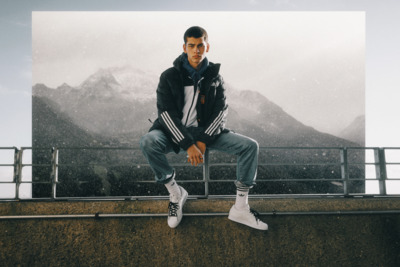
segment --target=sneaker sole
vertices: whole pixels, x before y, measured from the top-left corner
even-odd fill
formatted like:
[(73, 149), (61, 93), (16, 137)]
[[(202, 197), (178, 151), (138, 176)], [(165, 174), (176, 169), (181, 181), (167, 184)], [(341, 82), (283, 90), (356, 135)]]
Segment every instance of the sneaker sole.
[(235, 218), (229, 214), (228, 217), (228, 219), (234, 222), (245, 225), (254, 229), (265, 231), (268, 230), (268, 226), (267, 224), (266, 228), (259, 226), (261, 227), (257, 227), (253, 225), (249, 224), (246, 223), (239, 220)]

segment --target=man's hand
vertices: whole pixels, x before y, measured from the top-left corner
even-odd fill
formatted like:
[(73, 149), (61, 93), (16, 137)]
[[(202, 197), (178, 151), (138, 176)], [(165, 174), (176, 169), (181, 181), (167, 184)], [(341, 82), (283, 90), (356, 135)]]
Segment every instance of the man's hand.
[(203, 163), (203, 154), (199, 148), (194, 144), (187, 149), (188, 158), (188, 162), (189, 162), (193, 165), (197, 166), (198, 164)]
[(206, 144), (200, 141), (198, 141), (197, 140), (196, 145), (200, 150), (203, 155), (205, 154), (206, 146)]

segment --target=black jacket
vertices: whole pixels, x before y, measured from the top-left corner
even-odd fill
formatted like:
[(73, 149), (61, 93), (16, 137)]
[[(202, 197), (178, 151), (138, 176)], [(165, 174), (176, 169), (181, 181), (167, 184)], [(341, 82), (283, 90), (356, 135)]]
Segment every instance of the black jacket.
[(180, 147), (186, 150), (197, 141), (202, 141), (207, 145), (211, 144), (220, 133), (229, 130), (224, 129), (228, 106), (226, 102), (225, 90), (223, 80), (219, 74), (220, 64), (215, 64), (210, 62), (208, 67), (203, 74), (203, 78), (199, 81), (197, 85), (200, 91), (196, 106), (198, 127), (205, 129), (197, 140), (193, 140), (186, 128), (182, 123), (184, 100), (184, 80), (186, 80), (189, 74), (182, 66), (181, 57), (183, 54), (174, 61), (173, 66), (162, 73), (160, 79), (157, 90), (157, 102), (158, 116), (150, 130), (159, 129), (165, 132), (171, 139), (175, 145), (174, 149), (177, 153)]

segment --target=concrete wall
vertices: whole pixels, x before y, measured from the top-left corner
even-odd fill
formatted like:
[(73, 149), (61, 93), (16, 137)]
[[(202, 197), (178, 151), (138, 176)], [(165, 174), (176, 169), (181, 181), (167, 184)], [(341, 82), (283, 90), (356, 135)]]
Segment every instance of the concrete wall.
[[(261, 217), (269, 224), (270, 229), (266, 232), (255, 230), (229, 221), (226, 215), (234, 200), (188, 200), (185, 213), (194, 213), (219, 212), (224, 216), (185, 216), (179, 228), (171, 229), (167, 226), (166, 217), (151, 217), (56, 219), (4, 219), (9, 215), (90, 214), (166, 213), (168, 201), (96, 201), (74, 202), (0, 202), (0, 266), (400, 266), (400, 213), (390, 211), (400, 211), (400, 198), (370, 198), (344, 199), (254, 199), (250, 201), (252, 206), (262, 212), (276, 211), (278, 215), (266, 215)], [(383, 214), (369, 214), (297, 215), (290, 215), (292, 211), (311, 212), (385, 211)]]

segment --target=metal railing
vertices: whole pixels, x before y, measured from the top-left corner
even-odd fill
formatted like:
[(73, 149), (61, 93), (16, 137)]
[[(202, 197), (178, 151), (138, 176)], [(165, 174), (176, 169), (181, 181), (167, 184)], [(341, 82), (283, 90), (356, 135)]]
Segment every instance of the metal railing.
[[(387, 163), (386, 156), (388, 152), (400, 152), (400, 148), (392, 147), (381, 148), (375, 147), (260, 147), (260, 153), (264, 157), (259, 163), (257, 184), (268, 183), (314, 183), (318, 182), (338, 185), (338, 188), (342, 188), (342, 192), (296, 193), (257, 193), (251, 197), (310, 197), (321, 196), (338, 197), (361, 196), (400, 196), (399, 193), (388, 192), (388, 183), (400, 183), (400, 175), (388, 178), (387, 167), (400, 167), (400, 160), (396, 161), (400, 157), (400, 153)], [(58, 196), (57, 191), (58, 187), (63, 181), (59, 176), (59, 168), (82, 168), (90, 166), (95, 167), (125, 166), (150, 167), (147, 163), (143, 162), (124, 164), (108, 162), (105, 156), (106, 162), (65, 162), (60, 155), (60, 151), (103, 151), (139, 151), (139, 148), (125, 147), (76, 147), (42, 148), (23, 147), (19, 149), (15, 147), (1, 147), (0, 151), (13, 151), (13, 162), (0, 164), (0, 168), (12, 168), (12, 179), (5, 178), (0, 170), (0, 187), (11, 186), (15, 191), (13, 196), (0, 196), (0, 201), (36, 199), (146, 199), (162, 199), (168, 197), (164, 195), (106, 196), (75, 197), (65, 196)], [(177, 181), (183, 183), (190, 183), (203, 184), (203, 194), (192, 195), (191, 198), (212, 198), (233, 197), (231, 195), (211, 194), (209, 185), (216, 184), (232, 183), (235, 179), (215, 179), (210, 173), (211, 168), (216, 168), (236, 166), (236, 162), (221, 162), (213, 161), (209, 151), (206, 151), (205, 159), (202, 165), (202, 179), (182, 179)], [(44, 185), (51, 187), (51, 192), (48, 197), (27, 197), (21, 196), (21, 185), (35, 186)], [(272, 177), (265, 177), (265, 170), (279, 167), (281, 171), (290, 168), (301, 168), (300, 177), (280, 177), (279, 173)], [(370, 193), (352, 191), (352, 184), (359, 182), (364, 187), (366, 182), (376, 184), (377, 191)], [(49, 170), (49, 177), (24, 177), (23, 173), (24, 169), (32, 170), (36, 168), (45, 168)], [(31, 151), (33, 158), (38, 150), (45, 154), (47, 162), (32, 162), (22, 159), (27, 151)], [(330, 172), (338, 177), (307, 177), (308, 171), (323, 166), (325, 172)], [(308, 150), (308, 159), (301, 162), (301, 157), (292, 157), (290, 162), (280, 161), (281, 157), (276, 155), (291, 155), (300, 154)], [(132, 182), (137, 184), (144, 183), (155, 183), (153, 177), (149, 179), (137, 179)], [(351, 171), (356, 165), (359, 171), (359, 177), (353, 177)], [(172, 163), (176, 167), (191, 166), (187, 163)], [(328, 158), (335, 161), (326, 160), (327, 154), (334, 155)], [(4, 163), (1, 156), (0, 163)], [(339, 175), (337, 169), (341, 170)], [(374, 174), (371, 177), (371, 170)], [(84, 183), (89, 181), (77, 182)]]

